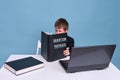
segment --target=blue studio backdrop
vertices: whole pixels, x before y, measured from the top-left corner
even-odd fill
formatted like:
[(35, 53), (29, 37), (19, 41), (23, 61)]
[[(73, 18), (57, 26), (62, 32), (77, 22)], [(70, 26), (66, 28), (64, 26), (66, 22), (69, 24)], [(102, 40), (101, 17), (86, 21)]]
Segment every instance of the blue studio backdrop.
[(75, 46), (82, 46), (108, 44), (117, 44), (117, 46), (114, 55), (112, 59), (112, 63), (115, 64), (116, 67), (120, 69), (120, 39), (119, 35), (120, 25), (120, 9), (119, 11), (120, 5), (120, 0), (0, 0), (0, 66), (2, 66), (7, 59), (11, 54), (35, 54), (36, 52), (37, 44), (37, 40), (41, 38), (41, 31), (46, 31), (54, 33), (54, 23), (57, 19), (62, 17), (67, 19), (69, 23), (69, 33), (67, 33), (75, 39)]

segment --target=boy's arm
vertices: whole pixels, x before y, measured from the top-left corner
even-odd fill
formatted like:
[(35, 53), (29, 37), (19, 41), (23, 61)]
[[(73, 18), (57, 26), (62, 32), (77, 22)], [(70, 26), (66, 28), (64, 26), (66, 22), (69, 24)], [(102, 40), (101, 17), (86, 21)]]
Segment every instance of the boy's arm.
[(71, 51), (71, 48), (74, 47), (74, 39), (68, 36), (67, 39), (67, 48), (63, 51), (65, 52), (63, 52), (65, 56), (69, 56)]

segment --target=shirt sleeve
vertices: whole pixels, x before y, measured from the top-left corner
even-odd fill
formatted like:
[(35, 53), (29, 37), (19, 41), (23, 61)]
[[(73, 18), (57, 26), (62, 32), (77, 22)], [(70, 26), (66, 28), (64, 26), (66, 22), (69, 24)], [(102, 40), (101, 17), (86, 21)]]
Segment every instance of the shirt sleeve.
[(69, 51), (71, 52), (71, 48), (74, 47), (74, 39), (68, 36), (67, 39), (67, 47), (69, 47)]

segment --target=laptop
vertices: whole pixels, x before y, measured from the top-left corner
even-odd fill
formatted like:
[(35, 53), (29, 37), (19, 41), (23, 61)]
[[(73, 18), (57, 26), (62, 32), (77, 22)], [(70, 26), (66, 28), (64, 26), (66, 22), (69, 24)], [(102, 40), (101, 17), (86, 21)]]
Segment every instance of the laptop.
[(73, 47), (70, 55), (70, 59), (68, 60), (59, 60), (60, 63), (67, 73), (70, 73), (82, 71), (97, 70), (99, 70), (104, 69), (108, 67), (113, 55), (114, 51), (116, 47), (116, 45), (114, 44), (110, 45), (99, 45), (93, 46), (77, 47)]

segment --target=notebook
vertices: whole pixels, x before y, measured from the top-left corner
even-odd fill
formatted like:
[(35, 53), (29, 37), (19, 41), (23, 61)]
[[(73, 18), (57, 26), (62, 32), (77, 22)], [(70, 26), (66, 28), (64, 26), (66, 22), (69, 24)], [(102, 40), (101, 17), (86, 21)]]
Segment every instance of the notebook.
[(110, 45), (99, 45), (91, 46), (77, 47), (73, 47), (70, 55), (70, 59), (68, 60), (59, 60), (60, 63), (65, 70), (66, 72), (70, 73), (82, 71), (97, 70), (99, 70), (104, 69), (108, 67), (113, 55), (114, 51), (116, 47), (116, 45), (114, 44)]

